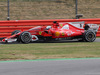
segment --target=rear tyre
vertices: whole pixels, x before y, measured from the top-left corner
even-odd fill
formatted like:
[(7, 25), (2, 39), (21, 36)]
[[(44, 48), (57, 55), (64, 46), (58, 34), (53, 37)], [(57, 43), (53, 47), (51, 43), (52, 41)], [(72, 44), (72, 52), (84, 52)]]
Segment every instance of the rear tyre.
[(32, 36), (29, 32), (25, 31), (26, 32), (22, 32), (19, 37), (21, 42), (27, 44), (28, 42), (29, 44), (32, 39)]
[(83, 38), (86, 42), (91, 42), (95, 41), (96, 37), (96, 33), (92, 30), (88, 30), (84, 33)]
[(18, 34), (16, 33), (22, 32), (20, 30), (16, 30), (12, 32), (11, 35)]

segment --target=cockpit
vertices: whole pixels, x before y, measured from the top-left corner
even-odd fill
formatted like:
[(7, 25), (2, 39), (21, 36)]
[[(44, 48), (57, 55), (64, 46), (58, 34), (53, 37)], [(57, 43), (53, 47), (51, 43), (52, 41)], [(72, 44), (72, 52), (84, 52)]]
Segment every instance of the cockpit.
[(46, 29), (47, 30), (51, 29), (51, 26), (47, 26)]
[(65, 25), (61, 28), (64, 29), (69, 29), (69, 25)]

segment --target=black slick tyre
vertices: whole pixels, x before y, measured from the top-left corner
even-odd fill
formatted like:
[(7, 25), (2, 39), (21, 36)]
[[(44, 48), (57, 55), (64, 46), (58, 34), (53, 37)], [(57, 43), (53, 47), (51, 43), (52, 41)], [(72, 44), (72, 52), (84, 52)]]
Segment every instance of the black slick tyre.
[(83, 39), (87, 42), (91, 42), (95, 41), (96, 37), (96, 33), (92, 30), (89, 30), (85, 31), (85, 32), (83, 36)]
[(25, 31), (26, 32), (22, 32), (19, 37), (21, 42), (27, 44), (28, 42), (29, 44), (32, 39), (32, 36), (29, 32)]

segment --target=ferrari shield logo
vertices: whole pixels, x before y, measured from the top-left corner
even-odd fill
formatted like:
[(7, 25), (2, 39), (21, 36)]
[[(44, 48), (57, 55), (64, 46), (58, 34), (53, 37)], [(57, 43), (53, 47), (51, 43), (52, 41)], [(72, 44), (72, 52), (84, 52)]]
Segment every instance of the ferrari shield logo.
[(60, 24), (61, 28), (63, 25), (64, 24)]
[(65, 36), (64, 32), (62, 32), (62, 36)]
[(43, 33), (40, 31), (39, 34), (40, 35)]

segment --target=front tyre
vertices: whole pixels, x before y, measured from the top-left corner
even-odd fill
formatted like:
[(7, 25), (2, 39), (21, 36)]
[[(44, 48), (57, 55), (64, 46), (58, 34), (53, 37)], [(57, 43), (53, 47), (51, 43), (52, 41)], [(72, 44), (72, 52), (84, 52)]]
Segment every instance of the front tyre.
[(32, 36), (29, 32), (25, 31), (26, 32), (22, 32), (19, 37), (20, 37), (20, 41), (23, 43), (27, 44), (28, 42), (29, 44), (32, 39)]
[(84, 34), (84, 40), (87, 42), (91, 42), (95, 41), (96, 37), (96, 33), (92, 30), (87, 30)]

